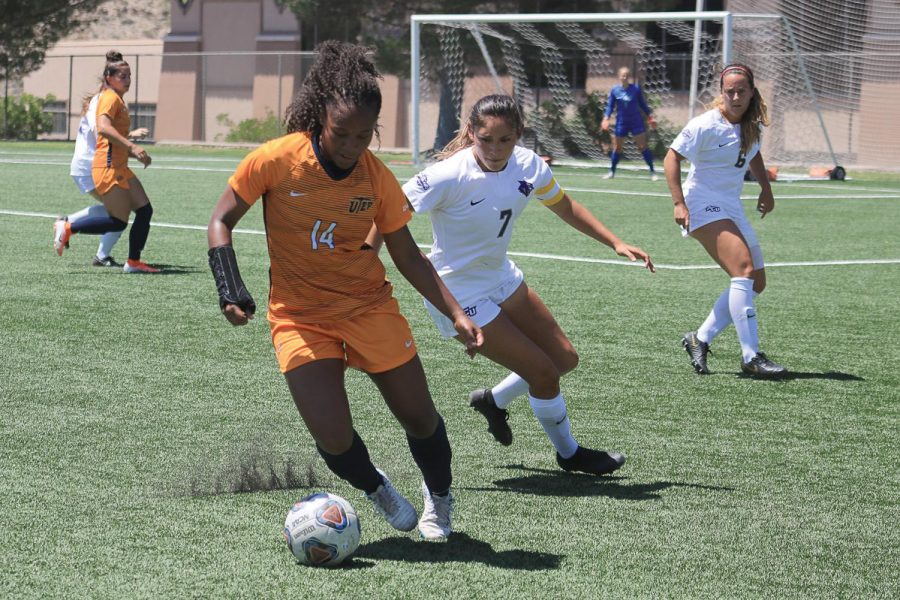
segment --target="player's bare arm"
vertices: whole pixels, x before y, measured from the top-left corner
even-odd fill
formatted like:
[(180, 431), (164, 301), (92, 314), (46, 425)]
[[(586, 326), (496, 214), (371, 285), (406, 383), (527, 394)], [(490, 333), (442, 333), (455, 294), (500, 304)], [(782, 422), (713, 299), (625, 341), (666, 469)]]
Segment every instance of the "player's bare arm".
[(750, 162), (749, 169), (759, 183), (761, 190), (758, 199), (757, 210), (761, 215), (763, 219), (768, 213), (773, 211), (775, 207), (775, 202), (765, 165), (761, 153), (757, 153), (755, 157)]
[(128, 153), (144, 165), (145, 168), (151, 164), (151, 158), (143, 148), (122, 135), (115, 129), (109, 116), (105, 114), (102, 114), (97, 116), (97, 132), (107, 138), (113, 144), (117, 145), (126, 149)]
[(419, 249), (406, 226), (394, 232), (382, 234), (391, 257), (400, 272), (423, 297), (454, 322), (455, 327), (469, 355), (473, 357), (483, 342), (482, 332), (469, 318), (438, 275), (432, 264)]
[(619, 255), (634, 261), (640, 258), (651, 272), (655, 272), (655, 268), (648, 254), (640, 248), (625, 243), (613, 233), (585, 207), (565, 194), (560, 201), (548, 207), (553, 212), (561, 219), (576, 230), (610, 247)]
[(685, 158), (670, 147), (664, 160), (664, 171), (667, 183), (672, 197), (674, 208), (674, 217), (677, 224), (689, 230), (689, 212), (686, 206), (681, 181), (681, 162)]

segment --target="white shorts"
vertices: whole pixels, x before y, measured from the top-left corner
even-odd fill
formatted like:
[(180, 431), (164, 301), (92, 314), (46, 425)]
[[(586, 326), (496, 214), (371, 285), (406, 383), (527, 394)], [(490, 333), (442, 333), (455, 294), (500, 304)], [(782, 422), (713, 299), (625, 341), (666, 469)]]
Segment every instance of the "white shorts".
[[(501, 310), (499, 305), (510, 297), (524, 281), (524, 273), (511, 261), (507, 261), (506, 270), (496, 278), (497, 285), (488, 290), (470, 290), (458, 289), (463, 286), (453, 286), (454, 295), (470, 319), (479, 327), (483, 327), (491, 322), (499, 315)], [(449, 338), (454, 337), (459, 334), (453, 326), (453, 322), (425, 299), (425, 305), (442, 336)]]
[[(759, 270), (764, 268), (763, 254), (755, 231), (747, 219), (742, 206), (738, 203), (736, 207), (734, 202), (716, 202), (712, 201), (694, 205), (688, 202), (690, 230), (694, 231), (707, 224), (720, 220), (730, 220), (737, 226), (747, 245), (750, 252), (754, 270)], [(686, 237), (690, 233), (682, 227), (682, 235)]]
[(88, 193), (95, 189), (95, 185), (91, 174), (85, 176), (81, 176), (73, 175), (72, 178), (76, 185), (83, 194)]

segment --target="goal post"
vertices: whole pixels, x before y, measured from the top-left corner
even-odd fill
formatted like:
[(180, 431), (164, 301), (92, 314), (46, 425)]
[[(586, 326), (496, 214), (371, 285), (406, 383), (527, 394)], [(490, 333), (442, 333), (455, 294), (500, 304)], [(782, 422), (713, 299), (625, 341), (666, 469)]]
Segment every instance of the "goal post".
[[(651, 148), (658, 158), (685, 123), (718, 93), (717, 74), (723, 65), (735, 61), (745, 62), (755, 70), (757, 84), (769, 104), (775, 127), (764, 137), (767, 160), (784, 165), (840, 164), (788, 21), (778, 14), (740, 14), (724, 11), (698, 11), (690, 12), (436, 15), (411, 16), (410, 144), (414, 162), (419, 166), (454, 135), (474, 102), (482, 96), (500, 91), (515, 96), (526, 116), (526, 132), (522, 143), (559, 162), (608, 165), (609, 136), (598, 129), (609, 91), (617, 82), (616, 69), (629, 65), (661, 125), (650, 135)], [(635, 159), (640, 157), (630, 139), (625, 144), (625, 157)], [(666, 44), (682, 48), (682, 52), (668, 52)]]

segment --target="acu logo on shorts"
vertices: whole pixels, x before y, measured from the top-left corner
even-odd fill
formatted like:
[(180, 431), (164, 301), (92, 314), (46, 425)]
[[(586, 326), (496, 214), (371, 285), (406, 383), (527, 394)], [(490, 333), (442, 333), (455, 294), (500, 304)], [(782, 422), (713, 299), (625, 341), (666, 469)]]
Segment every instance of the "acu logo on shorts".
[(369, 198), (363, 197), (355, 197), (350, 199), (349, 212), (353, 214), (366, 211), (373, 205), (373, 200)]

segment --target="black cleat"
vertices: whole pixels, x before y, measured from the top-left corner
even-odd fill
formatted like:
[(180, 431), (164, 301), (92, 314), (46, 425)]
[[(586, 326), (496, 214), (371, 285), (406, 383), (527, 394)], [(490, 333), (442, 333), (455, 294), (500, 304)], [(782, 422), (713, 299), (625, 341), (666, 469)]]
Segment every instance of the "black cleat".
[(741, 362), (741, 368), (744, 373), (757, 378), (764, 379), (777, 379), (789, 373), (786, 368), (768, 359), (764, 353), (758, 352), (748, 363)]
[(99, 267), (121, 267), (122, 265), (116, 262), (111, 256), (107, 256), (103, 258), (99, 258), (98, 256), (95, 256), (92, 261), (92, 266)]
[(612, 473), (624, 465), (626, 461), (625, 455), (617, 452), (610, 452), (603, 450), (593, 450), (579, 446), (574, 455), (567, 459), (562, 458), (560, 454), (556, 453), (557, 464), (564, 470), (568, 472), (580, 472), (595, 475), (604, 475)]
[(695, 331), (684, 334), (682, 341), (682, 345), (690, 357), (691, 363), (697, 373), (704, 375), (709, 374), (709, 370), (707, 364), (707, 356), (710, 352), (708, 344), (699, 340)]
[(509, 418), (509, 414), (506, 410), (498, 408), (495, 403), (490, 389), (480, 389), (469, 393), (469, 405), (475, 410), (483, 415), (486, 419), (488, 423), (488, 430), (499, 443), (505, 446), (511, 445), (513, 436), (510, 428), (507, 422)]

